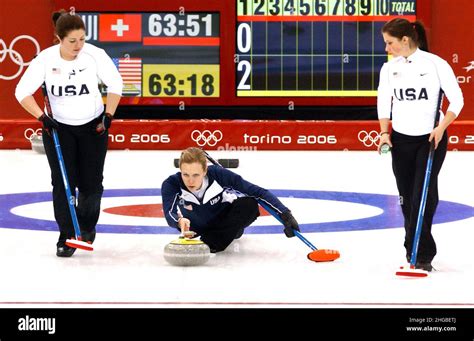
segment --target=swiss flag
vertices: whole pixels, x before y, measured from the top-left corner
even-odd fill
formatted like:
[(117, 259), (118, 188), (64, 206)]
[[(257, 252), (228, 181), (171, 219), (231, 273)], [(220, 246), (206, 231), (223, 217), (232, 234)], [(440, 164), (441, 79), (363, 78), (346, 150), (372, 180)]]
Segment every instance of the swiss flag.
[(109, 42), (118, 41), (123, 42), (140, 41), (142, 40), (141, 33), (141, 14), (101, 14), (99, 17), (99, 41)]

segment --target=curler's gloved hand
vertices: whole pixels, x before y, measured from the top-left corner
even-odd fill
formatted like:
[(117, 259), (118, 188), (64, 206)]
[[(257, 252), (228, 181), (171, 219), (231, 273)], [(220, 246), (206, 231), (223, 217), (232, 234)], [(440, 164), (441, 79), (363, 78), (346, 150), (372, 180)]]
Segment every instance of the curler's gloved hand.
[(58, 129), (59, 127), (59, 123), (51, 117), (44, 113), (37, 119), (43, 124), (43, 128), (47, 133), (47, 134), (51, 136), (52, 129)]
[(96, 124), (97, 122), (95, 129), (97, 133), (97, 134), (101, 135), (107, 130), (111, 127), (111, 122), (112, 124), (113, 117), (110, 113), (104, 112), (96, 119)]
[(294, 237), (295, 235), (293, 230), (295, 230), (300, 231), (298, 223), (291, 213), (291, 211), (286, 211), (281, 214), (280, 217), (282, 220), (285, 227), (284, 231), (285, 235), (289, 238)]

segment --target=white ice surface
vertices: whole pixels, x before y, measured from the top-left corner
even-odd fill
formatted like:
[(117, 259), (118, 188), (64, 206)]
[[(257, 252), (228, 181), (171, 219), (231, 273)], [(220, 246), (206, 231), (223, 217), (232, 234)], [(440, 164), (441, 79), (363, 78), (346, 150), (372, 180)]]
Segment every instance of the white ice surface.
[[(439, 252), (433, 263), (437, 271), (422, 279), (406, 279), (395, 276), (396, 269), (404, 263), (403, 228), (347, 232), (303, 233), (319, 248), (338, 249), (342, 258), (332, 263), (314, 263), (305, 258), (310, 249), (296, 238), (288, 239), (282, 234), (245, 234), (225, 251), (213, 256), (205, 266), (181, 268), (169, 265), (163, 258), (163, 247), (176, 236), (169, 234), (98, 234), (93, 252), (77, 251), (72, 258), (63, 259), (55, 256), (56, 232), (21, 230), (0, 226), (0, 306), (127, 306), (182, 307), (186, 306), (315, 307), (392, 307), (405, 306), (474, 307), (474, 218), (432, 226)], [(379, 156), (374, 152), (213, 152), (214, 157), (240, 158), (240, 166), (236, 171), (250, 181), (267, 188), (397, 194), (389, 156)], [(110, 151), (106, 161), (104, 187), (110, 189), (159, 188), (165, 178), (176, 171), (172, 162), (180, 153), (165, 151)], [(0, 194), (51, 191), (49, 168), (45, 156), (32, 151), (4, 150), (0, 152)], [(474, 152), (449, 152), (439, 178), (440, 199), (474, 206), (473, 181)], [(376, 215), (379, 209), (371, 206), (340, 202), (332, 203), (322, 200), (283, 198), (301, 223), (339, 221)], [(163, 225), (165, 219), (125, 217), (102, 213), (100, 224)], [(14, 213), (53, 221), (51, 201), (15, 208)], [(103, 207), (155, 203), (162, 202), (159, 197), (104, 198)], [(270, 216), (258, 219), (260, 225), (276, 225)]]

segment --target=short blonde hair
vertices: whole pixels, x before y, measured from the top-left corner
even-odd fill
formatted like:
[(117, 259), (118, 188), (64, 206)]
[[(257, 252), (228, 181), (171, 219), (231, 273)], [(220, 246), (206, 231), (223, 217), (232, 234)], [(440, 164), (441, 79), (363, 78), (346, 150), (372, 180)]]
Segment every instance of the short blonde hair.
[(191, 163), (200, 163), (204, 171), (205, 170), (207, 169), (207, 158), (202, 149), (195, 147), (190, 147), (186, 149), (181, 153), (181, 154), (179, 162), (179, 168), (184, 163), (190, 164)]

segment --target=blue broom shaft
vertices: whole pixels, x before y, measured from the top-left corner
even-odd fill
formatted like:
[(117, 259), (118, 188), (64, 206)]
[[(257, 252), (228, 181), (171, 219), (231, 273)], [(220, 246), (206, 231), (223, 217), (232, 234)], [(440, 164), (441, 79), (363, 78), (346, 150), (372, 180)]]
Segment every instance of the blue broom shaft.
[(81, 236), (78, 220), (75, 209), (75, 198), (72, 194), (69, 185), (67, 174), (63, 157), (56, 129), (52, 128), (53, 137), (54, 141), (59, 163), (65, 189), (66, 197), (72, 220), (76, 236), (79, 237)]
[[(274, 210), (261, 200), (257, 198), (258, 203), (268, 212), (274, 217), (281, 223), (283, 224), (283, 222), (280, 217)], [(317, 250), (317, 248), (308, 240), (298, 231), (294, 229), (293, 230), (294, 234), (309, 247), (313, 250)]]
[[(270, 207), (260, 199), (257, 199), (258, 203), (268, 212), (281, 223), (283, 224), (283, 222), (278, 214)], [(313, 250), (319, 250), (297, 230), (293, 229), (294, 234), (309, 247)], [(203, 151), (206, 156), (214, 165), (218, 165), (222, 167), (222, 166), (205, 151), (203, 149)]]
[(297, 230), (293, 229), (294, 234), (309, 247), (313, 250), (319, 250), (307, 239), (298, 231)]
[(423, 186), (422, 195), (418, 214), (414, 240), (410, 262), (413, 265), (415, 265), (418, 249), (424, 215), (425, 210), (426, 206), (426, 201), (429, 188), (429, 184), (431, 173), (432, 166), (434, 155), (434, 143), (431, 144), (430, 150), (428, 159), (427, 164)]
[[(52, 131), (53, 138), (57, 155), (64, 186), (66, 198), (70, 212), (73, 225), (75, 231), (76, 237), (81, 237), (81, 234), (77, 217), (75, 209), (75, 197), (72, 196), (71, 191), (69, 185), (67, 174), (63, 157), (61, 149), (59, 140), (56, 129), (53, 128)], [(46, 84), (44, 81), (41, 86), (44, 98), (47, 113), (50, 117), (54, 117), (53, 116), (47, 92)]]
[[(426, 201), (430, 179), (433, 160), (435, 152), (435, 140), (433, 139), (431, 143), (427, 164), (425, 176), (422, 193), (422, 197), (420, 203), (420, 208), (418, 213), (417, 222), (413, 244), (412, 248), (412, 252), (410, 262), (411, 265), (415, 266), (418, 251), (419, 241), (421, 234), (422, 222), (424, 215), (426, 205)], [(443, 100), (444, 96), (444, 93), (442, 89), (440, 89), (438, 98), (438, 102), (435, 115), (434, 128), (436, 128), (439, 118)]]

